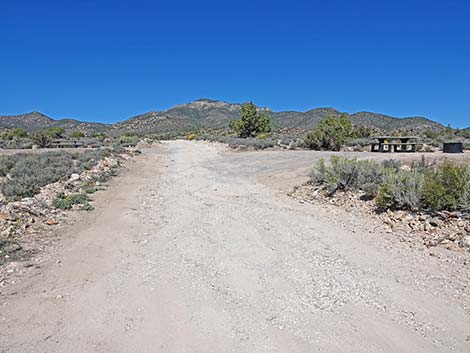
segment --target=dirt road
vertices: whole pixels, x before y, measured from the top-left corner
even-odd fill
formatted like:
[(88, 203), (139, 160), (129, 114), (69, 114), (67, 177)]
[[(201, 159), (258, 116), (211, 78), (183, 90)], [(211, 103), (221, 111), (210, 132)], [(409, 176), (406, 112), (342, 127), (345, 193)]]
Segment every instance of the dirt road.
[(410, 352), (470, 352), (470, 295), (468, 266), (460, 263), (431, 255), (425, 250), (406, 247), (371, 231), (366, 220), (357, 219), (340, 210), (334, 213), (311, 204), (303, 204), (286, 196), (285, 189), (302, 178), (313, 159), (312, 154), (281, 152), (234, 153), (224, 151), (220, 146), (176, 140), (147, 150), (102, 194), (97, 196), (96, 210), (62, 234), (58, 248), (42, 266), (0, 297), (0, 352), (290, 352)]

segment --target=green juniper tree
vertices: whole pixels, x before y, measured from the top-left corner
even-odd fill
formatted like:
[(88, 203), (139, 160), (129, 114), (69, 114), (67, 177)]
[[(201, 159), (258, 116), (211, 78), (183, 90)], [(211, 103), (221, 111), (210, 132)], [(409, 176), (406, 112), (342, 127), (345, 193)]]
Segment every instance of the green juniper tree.
[(308, 134), (304, 142), (308, 148), (316, 150), (327, 150), (338, 151), (346, 142), (348, 138), (352, 137), (354, 132), (352, 124), (344, 114), (338, 117), (333, 116), (320, 121), (316, 127)]
[(246, 138), (251, 137), (255, 137), (260, 134), (269, 133), (271, 130), (271, 119), (267, 114), (262, 112), (258, 112), (256, 105), (251, 102), (243, 104), (241, 111), (241, 119), (237, 120), (233, 120), (229, 122), (229, 127), (238, 134), (239, 137)]

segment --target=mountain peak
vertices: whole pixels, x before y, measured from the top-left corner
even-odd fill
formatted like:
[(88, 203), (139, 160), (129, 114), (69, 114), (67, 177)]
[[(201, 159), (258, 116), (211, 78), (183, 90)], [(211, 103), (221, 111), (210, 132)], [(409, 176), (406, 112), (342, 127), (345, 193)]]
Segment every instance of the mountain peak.
[[(113, 125), (80, 122), (72, 119), (54, 120), (37, 111), (21, 115), (9, 116), (0, 116), (0, 128), (9, 128), (21, 127), (31, 131), (54, 127), (62, 127), (67, 130), (98, 131), (103, 132), (108, 130), (117, 133), (131, 132), (138, 133), (179, 133), (192, 130), (209, 128), (216, 129), (224, 129), (228, 127), (229, 121), (240, 118), (242, 104), (204, 98), (200, 98), (188, 103), (177, 105), (165, 111), (154, 111), (139, 115)], [(362, 125), (374, 127), (387, 131), (404, 128), (412, 130), (432, 129), (437, 130), (445, 128), (440, 124), (428, 119), (419, 117), (403, 118), (397, 118), (387, 115), (364, 111), (351, 114), (345, 113), (331, 107), (319, 107), (304, 112), (290, 111), (276, 112), (264, 107), (257, 108), (271, 116), (274, 129), (281, 128), (296, 128), (304, 130), (309, 130), (315, 127), (319, 121), (331, 116), (338, 116), (344, 113), (354, 125)]]
[(207, 98), (199, 98), (192, 102), (195, 103), (199, 102), (212, 103), (216, 103), (221, 102), (223, 101), (209, 99)]

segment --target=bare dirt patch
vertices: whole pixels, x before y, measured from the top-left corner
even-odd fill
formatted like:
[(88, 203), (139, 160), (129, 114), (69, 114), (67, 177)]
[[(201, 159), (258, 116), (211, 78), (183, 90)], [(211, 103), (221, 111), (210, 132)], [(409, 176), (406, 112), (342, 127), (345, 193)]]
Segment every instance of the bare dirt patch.
[(286, 195), (286, 189), (305, 177), (314, 160), (323, 154), (279, 151), (235, 153), (214, 144), (174, 141), (148, 150), (96, 200), (96, 210), (64, 231), (55, 251), (29, 277), (0, 293), (0, 345), (5, 352), (153, 352), (157, 350), (178, 352), (467, 352), (470, 346), (469, 270), (461, 253), (447, 252), (432, 257), (427, 247), (418, 248), (396, 241), (394, 234), (374, 231), (374, 221), (354, 215), (338, 207), (302, 203)]

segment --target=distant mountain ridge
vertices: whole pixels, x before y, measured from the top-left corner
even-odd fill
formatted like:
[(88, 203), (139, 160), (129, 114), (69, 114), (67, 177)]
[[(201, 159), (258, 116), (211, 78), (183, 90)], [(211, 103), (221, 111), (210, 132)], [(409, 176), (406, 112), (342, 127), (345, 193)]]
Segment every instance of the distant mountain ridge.
[[(78, 130), (86, 132), (108, 132), (112, 134), (117, 134), (129, 132), (138, 133), (156, 133), (161, 134), (183, 132), (203, 128), (221, 129), (227, 127), (230, 120), (240, 118), (242, 104), (205, 99), (199, 99), (192, 102), (178, 105), (164, 111), (154, 111), (135, 116), (115, 124), (90, 123), (72, 119), (55, 120), (39, 112), (9, 116), (0, 116), (0, 128), (7, 129), (18, 127), (24, 128), (30, 132), (53, 127), (61, 127), (67, 130)], [(419, 131), (430, 129), (435, 130), (441, 130), (445, 128), (442, 124), (423, 117), (398, 118), (371, 112), (359, 112), (351, 114), (341, 112), (333, 108), (316, 108), (305, 112), (287, 111), (275, 112), (268, 108), (258, 108), (271, 116), (274, 128), (295, 128), (307, 130), (314, 128), (319, 121), (330, 116), (338, 116), (345, 113), (354, 125), (364, 125), (387, 131), (404, 128)]]
[(91, 132), (104, 132), (110, 129), (110, 125), (109, 124), (86, 122), (73, 119), (65, 119), (55, 120), (39, 112), (31, 112), (31, 113), (16, 115), (4, 116), (0, 116), (0, 129), (25, 128), (28, 132), (32, 132), (50, 128), (63, 128), (70, 131), (77, 130), (82, 131), (86, 133)]

